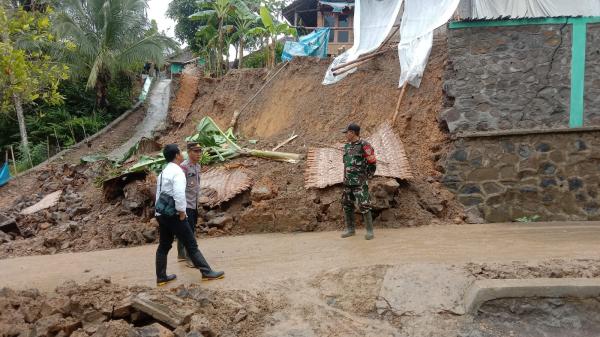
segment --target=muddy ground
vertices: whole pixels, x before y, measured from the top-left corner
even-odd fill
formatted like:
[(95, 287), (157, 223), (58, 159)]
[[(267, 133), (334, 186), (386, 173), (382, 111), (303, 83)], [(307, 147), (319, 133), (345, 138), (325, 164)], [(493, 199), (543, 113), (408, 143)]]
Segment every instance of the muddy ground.
[[(501, 299), (486, 303), (475, 316), (464, 315), (458, 312), (465, 289), (477, 278), (485, 277), (476, 268), (492, 270), (497, 272), (486, 276), (513, 275), (518, 278), (535, 277), (529, 269), (545, 270), (555, 277), (571, 277), (575, 275), (598, 275), (598, 260), (581, 260), (575, 261), (553, 260), (534, 264), (514, 263), (494, 266), (480, 265), (451, 266), (439, 264), (379, 265), (365, 267), (331, 270), (320, 275), (284, 281), (259, 290), (214, 290), (201, 285), (182, 285), (168, 289), (154, 289), (142, 287), (122, 287), (104, 279), (97, 279), (81, 285), (66, 283), (50, 295), (35, 290), (13, 291), (7, 288), (0, 290), (0, 336), (163, 336), (292, 336), (296, 337), (313, 336), (462, 336), (466, 337), (545, 336), (594, 336), (600, 328), (600, 299)], [(137, 296), (164, 305), (186, 319), (176, 326), (171, 326), (163, 319), (149, 316), (147, 311), (131, 305)]]
[[(139, 114), (135, 114), (87, 147), (69, 153), (65, 164), (59, 161), (12, 181), (7, 188), (10, 192), (0, 197), (0, 212), (16, 218), (21, 231), (0, 232), (0, 258), (73, 251), (87, 251), (152, 243), (157, 241), (156, 221), (152, 218), (155, 181), (153, 175), (133, 177), (114, 198), (106, 199), (98, 183), (114, 169), (101, 163), (88, 165), (76, 164), (81, 155), (94, 153), (95, 147), (105, 152), (110, 150), (106, 146), (118, 147), (116, 140), (126, 139), (132, 124), (139, 123)], [(320, 85), (329, 60), (298, 59), (289, 64), (239, 116), (237, 132), (243, 146), (269, 150), (292, 134), (300, 135), (297, 139), (283, 147), (282, 151), (305, 154), (309, 147), (327, 146), (342, 141), (340, 130), (351, 121), (360, 123), (366, 136), (393, 114), (399, 92), (397, 85), (399, 74), (396, 52), (391, 51), (375, 59), (341, 82), (332, 86)], [(421, 87), (408, 89), (400, 107), (401, 114), (394, 128), (403, 141), (415, 178), (409, 181), (379, 178), (371, 183), (376, 227), (398, 227), (450, 223), (479, 223), (481, 219), (464, 211), (452, 194), (439, 183), (441, 172), (435, 161), (444, 155), (448, 139), (443, 127), (438, 124), (437, 115), (443, 107), (442, 76), (446, 61), (445, 41), (439, 40), (435, 44)], [(246, 167), (252, 174), (254, 187), (218, 207), (203, 207), (197, 233), (212, 236), (264, 232), (284, 232), (334, 230), (342, 228), (341, 188), (337, 186), (320, 190), (304, 189), (304, 162), (293, 164), (254, 158), (238, 158), (225, 165), (229, 167)], [(197, 122), (204, 116), (213, 117), (223, 128), (228, 125), (235, 110), (240, 109), (274, 72), (269, 73), (263, 69), (244, 69), (230, 71), (223, 79), (200, 79), (198, 96), (192, 105), (192, 110), (183, 126), (173, 126), (156, 139), (161, 144), (176, 142), (183, 145), (183, 139), (192, 134)], [(19, 211), (37, 202), (45, 195), (59, 189), (65, 190), (57, 206), (29, 216), (18, 215)], [(271, 191), (265, 195), (257, 192), (265, 189)]]

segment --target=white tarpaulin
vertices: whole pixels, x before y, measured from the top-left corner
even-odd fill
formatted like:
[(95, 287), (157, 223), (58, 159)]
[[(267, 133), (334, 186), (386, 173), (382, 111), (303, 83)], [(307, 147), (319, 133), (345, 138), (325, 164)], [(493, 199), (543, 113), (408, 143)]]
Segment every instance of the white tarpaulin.
[(400, 88), (407, 82), (415, 87), (419, 87), (433, 43), (433, 31), (447, 22), (455, 12), (460, 0), (406, 0), (400, 31), (401, 40), (398, 47), (400, 63), (401, 73), (399, 84)]
[[(401, 67), (400, 87), (407, 82), (414, 86), (419, 86), (433, 42), (433, 31), (438, 27), (446, 23), (451, 18), (461, 0), (404, 0), (404, 11), (400, 31), (401, 40), (398, 47)], [(376, 50), (383, 42), (389, 34), (396, 21), (403, 0), (356, 0), (354, 27), (354, 34), (355, 38), (353, 47), (344, 53), (335, 58), (326, 73), (323, 84), (332, 84), (337, 82), (353, 72), (349, 71), (337, 76), (333, 76), (332, 68), (355, 60), (361, 56)]]
[(355, 60), (364, 54), (372, 52), (378, 48), (389, 34), (394, 25), (402, 4), (402, 0), (356, 0), (355, 4), (354, 19), (354, 43), (353, 47), (336, 57), (328, 69), (324, 79), (323, 84), (332, 84), (337, 82), (345, 77), (354, 71), (350, 71), (335, 77), (331, 69), (339, 65)]
[(600, 16), (600, 0), (503, 0), (472, 0), (471, 17), (480, 19), (489, 18), (496, 18), (505, 16), (509, 16), (513, 18), (530, 17), (578, 16)]

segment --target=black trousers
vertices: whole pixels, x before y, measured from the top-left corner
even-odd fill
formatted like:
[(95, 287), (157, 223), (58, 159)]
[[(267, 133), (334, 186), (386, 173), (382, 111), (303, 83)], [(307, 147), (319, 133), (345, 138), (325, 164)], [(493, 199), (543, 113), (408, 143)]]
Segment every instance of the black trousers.
[(167, 255), (171, 248), (175, 237), (182, 243), (191, 260), (195, 267), (199, 269), (204, 274), (210, 272), (212, 269), (206, 261), (202, 254), (198, 249), (197, 242), (187, 220), (180, 220), (178, 215), (170, 217), (160, 215), (157, 218), (159, 225), (159, 244), (156, 253), (156, 273), (158, 279), (166, 278), (167, 260)]
[[(186, 208), (187, 220), (193, 235), (195, 236), (195, 233), (198, 216), (198, 213), (196, 209), (188, 208)], [(177, 240), (177, 248), (178, 258), (181, 259), (190, 259), (189, 255), (187, 254), (184, 246), (181, 240)]]

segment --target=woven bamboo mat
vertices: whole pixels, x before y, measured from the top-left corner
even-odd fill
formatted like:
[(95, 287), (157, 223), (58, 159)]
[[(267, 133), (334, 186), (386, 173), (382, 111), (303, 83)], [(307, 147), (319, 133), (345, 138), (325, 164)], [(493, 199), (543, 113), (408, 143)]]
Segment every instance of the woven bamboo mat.
[[(366, 139), (372, 145), (375, 150), (377, 161), (377, 167), (376, 176), (380, 176), (403, 179), (411, 179), (413, 176), (403, 144), (398, 136), (394, 132), (389, 124), (385, 123), (380, 126), (374, 134)], [(305, 173), (305, 188), (323, 188), (344, 182), (343, 181), (343, 145), (337, 144), (329, 148), (310, 148), (307, 155), (307, 167)]]
[(200, 186), (201, 188), (200, 203), (210, 207), (214, 207), (226, 201), (230, 200), (237, 195), (248, 189), (252, 186), (252, 180), (248, 171), (243, 168), (228, 169), (224, 168), (216, 168), (202, 173)]

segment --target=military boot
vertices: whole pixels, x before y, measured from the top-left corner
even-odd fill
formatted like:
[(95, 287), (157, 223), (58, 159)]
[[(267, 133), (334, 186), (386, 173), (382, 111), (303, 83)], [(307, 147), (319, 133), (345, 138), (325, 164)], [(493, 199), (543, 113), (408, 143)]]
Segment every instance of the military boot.
[(363, 220), (365, 224), (366, 230), (365, 240), (370, 240), (374, 238), (373, 227), (372, 213), (370, 211), (368, 212), (363, 214)]
[(355, 234), (355, 226), (354, 211), (349, 211), (345, 210), (344, 212), (345, 214), (346, 230), (342, 233), (341, 238), (345, 238), (356, 235)]

